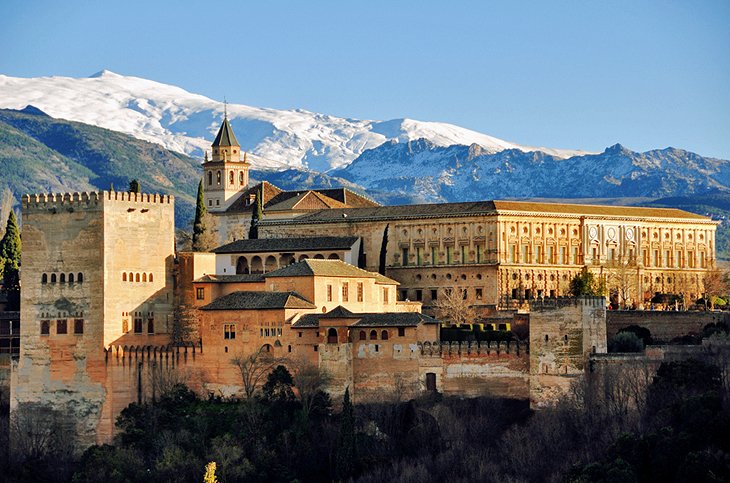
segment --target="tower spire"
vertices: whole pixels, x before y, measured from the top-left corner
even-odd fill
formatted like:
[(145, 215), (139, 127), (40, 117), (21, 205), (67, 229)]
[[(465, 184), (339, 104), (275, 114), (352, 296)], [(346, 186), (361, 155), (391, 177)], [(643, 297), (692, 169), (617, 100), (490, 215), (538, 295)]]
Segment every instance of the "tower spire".
[(225, 95), (224, 98), (224, 119), (227, 120), (227, 101)]

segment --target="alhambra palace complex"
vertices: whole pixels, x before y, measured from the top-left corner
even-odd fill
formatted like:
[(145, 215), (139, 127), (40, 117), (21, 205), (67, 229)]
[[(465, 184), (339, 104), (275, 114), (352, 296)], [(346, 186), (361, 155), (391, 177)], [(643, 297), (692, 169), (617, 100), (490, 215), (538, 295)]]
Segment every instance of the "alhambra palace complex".
[[(432, 390), (453, 395), (489, 395), (529, 399), (535, 408), (558, 398), (573, 380), (586, 372), (588, 362), (607, 356), (607, 302), (644, 310), (655, 293), (682, 293), (695, 300), (703, 291), (703, 276), (715, 266), (715, 221), (680, 210), (502, 201), (487, 201), (429, 205), (383, 206), (347, 189), (284, 191), (266, 182), (249, 187), (248, 164), (226, 118), (203, 165), (206, 208), (215, 219), (220, 246), (210, 252), (176, 252), (172, 196), (109, 192), (25, 196), (22, 202), (23, 238), (20, 356), (11, 367), (11, 411), (42, 405), (71, 413), (82, 446), (111, 440), (117, 415), (132, 402), (154, 399), (160, 380), (173, 374), (200, 393), (228, 397), (242, 394), (242, 376), (232, 359), (260, 352), (298, 364), (308, 361), (331, 375), (329, 391), (336, 402), (348, 387), (357, 402), (377, 400), (395, 392), (409, 398)], [(453, 342), (441, 339), (441, 323), (432, 317), (434, 304), (449, 290), (461, 290), (485, 326), (523, 334), (510, 341)], [(610, 298), (566, 299), (570, 279), (586, 268), (607, 281)], [(196, 314), (188, 342), (171, 344), (175, 323), (188, 308)], [(256, 239), (246, 239), (258, 203), (263, 210)]]

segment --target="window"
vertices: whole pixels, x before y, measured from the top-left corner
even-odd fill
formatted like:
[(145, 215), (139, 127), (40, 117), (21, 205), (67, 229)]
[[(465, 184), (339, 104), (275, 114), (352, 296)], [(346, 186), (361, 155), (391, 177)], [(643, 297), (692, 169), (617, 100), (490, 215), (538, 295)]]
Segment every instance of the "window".
[(388, 303), (389, 301), (389, 291), (387, 287), (384, 287), (383, 290), (383, 301), (384, 303)]
[(402, 264), (403, 266), (407, 266), (408, 264), (408, 260), (409, 252), (408, 248), (403, 248), (402, 251)]
[(432, 265), (436, 265), (438, 262), (438, 248), (436, 247), (431, 247), (431, 263)]
[(316, 345), (315, 344), (313, 348), (315, 352), (318, 352), (318, 346)]
[(523, 263), (531, 263), (530, 258), (530, 250), (528, 245), (523, 245), (521, 250), (521, 260), (519, 260)]
[(550, 264), (554, 264), (555, 262), (555, 247), (553, 246), (548, 246), (547, 256), (548, 256), (546, 263)]
[(149, 282), (153, 282), (153, 275), (151, 272), (149, 275), (148, 281), (149, 279)]
[(232, 171), (230, 171), (229, 176), (229, 184), (232, 185), (234, 184), (234, 172)]
[(333, 298), (333, 294), (332, 285), (328, 284), (327, 287), (327, 300), (328, 302), (332, 302)]
[(370, 340), (377, 340), (377, 332), (376, 330), (372, 330), (370, 333)]
[(329, 328), (327, 332), (327, 343), (337, 343), (338, 341), (338, 337), (337, 330), (334, 328)]
[(57, 278), (55, 273), (53, 274), (51, 274), (50, 280), (51, 278), (51, 283), (55, 283), (57, 282)]
[(416, 289), (415, 294), (416, 301), (422, 301), (423, 297), (423, 291), (420, 289)]
[(467, 253), (466, 251), (467, 247), (463, 245), (460, 247), (461, 251), (461, 264), (466, 264), (467, 262)]
[(388, 340), (389, 336), (389, 335), (387, 330), (383, 330), (381, 333), (381, 339), (384, 340)]
[(420, 247), (416, 247), (416, 265), (422, 265), (422, 248)]
[(203, 287), (197, 287), (196, 290), (196, 300), (204, 300), (205, 296), (205, 291)]
[(366, 332), (363, 330), (362, 329), (359, 333), (359, 340), (366, 340)]
[(451, 246), (447, 246), (446, 249), (446, 264), (451, 264), (453, 260), (453, 247)]
[(516, 246), (514, 245), (510, 245), (509, 256), (509, 263), (515, 263), (516, 261)]
[(212, 185), (212, 172), (209, 171), (208, 174), (208, 184), (209, 186)]
[(40, 334), (43, 335), (49, 335), (50, 333), (50, 321), (48, 320), (42, 320), (40, 324)]
[(483, 289), (481, 288), (476, 288), (475, 291), (475, 298), (478, 300), (482, 300), (483, 296)]
[(135, 318), (134, 321), (134, 333), (139, 334), (143, 333), (142, 332), (142, 319), (140, 318)]
[(432, 301), (436, 301), (438, 298), (438, 292), (436, 289), (432, 289), (431, 292), (431, 299)]
[(209, 206), (212, 206), (212, 200), (209, 200)]
[(244, 174), (241, 170), (241, 172), (239, 172), (239, 184), (242, 185), (244, 184)]
[(672, 266), (671, 256), (671, 252), (668, 250), (666, 250), (664, 256), (665, 254), (664, 261), (664, 266), (668, 267)]
[(221, 172), (219, 171), (217, 171), (217, 184), (220, 185), (221, 183)]
[(348, 282), (343, 282), (342, 287), (342, 301), (346, 303), (349, 299), (349, 286)]
[(543, 257), (542, 246), (538, 245), (535, 250), (536, 256), (536, 263), (544, 263)]
[(48, 277), (46, 273), (42, 274), (42, 278), (41, 283), (44, 284), (48, 283)]
[(75, 319), (74, 322), (74, 334), (78, 335), (83, 334), (84, 330), (84, 320), (82, 319)]
[(66, 276), (63, 272), (61, 275), (60, 273), (60, 283), (65, 283), (66, 281)]
[(64, 319), (58, 319), (57, 322), (57, 328), (56, 333), (59, 334), (67, 334), (67, 321)]
[(142, 275), (142, 282), (147, 282), (147, 275), (148, 274), (144, 273)]
[(71, 284), (75, 283), (74, 282), (74, 274), (72, 273), (71, 272), (68, 276), (68, 282)]
[(358, 282), (357, 287), (357, 301), (359, 302), (363, 302), (364, 291), (364, 287), (362, 282)]
[(403, 327), (399, 327), (398, 330), (398, 336), (401, 337), (405, 336), (405, 328)]
[(675, 264), (676, 267), (681, 268), (682, 266), (682, 252), (680, 251), (676, 251)]
[(480, 245), (476, 245), (476, 263), (481, 263), (483, 259), (482, 250), (482, 246)]
[(220, 204), (220, 200), (217, 199), (216, 202), (216, 206), (219, 206)]
[(129, 330), (129, 323), (127, 319), (123, 319), (122, 324), (122, 331), (123, 333), (127, 333)]
[(148, 318), (147, 329), (147, 333), (150, 334), (154, 334), (154, 319), (150, 318), (149, 320)]
[(125, 282), (127, 281), (127, 276), (126, 272), (123, 272), (122, 275), (122, 281)]
[(224, 339), (232, 340), (236, 338), (236, 328), (235, 324), (224, 324)]
[(573, 256), (572, 264), (576, 264), (575, 265), (579, 264), (579, 256), (578, 247), (573, 247), (572, 258)]
[(140, 282), (140, 274), (138, 273), (136, 274), (135, 275), (135, 280), (136, 282)]

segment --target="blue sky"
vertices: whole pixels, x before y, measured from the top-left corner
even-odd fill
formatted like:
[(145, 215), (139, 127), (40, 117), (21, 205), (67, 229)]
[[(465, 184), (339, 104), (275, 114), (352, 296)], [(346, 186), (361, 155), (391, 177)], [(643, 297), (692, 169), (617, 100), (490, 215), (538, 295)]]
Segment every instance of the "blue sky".
[(87, 1), (1, 0), (0, 5), (0, 73), (20, 77), (55, 75), (83, 77), (105, 68), (121, 74), (139, 76), (171, 84), (218, 99), (263, 107), (299, 108), (345, 117), (373, 119), (408, 118), (448, 122), (522, 144), (597, 150), (618, 142), (636, 150), (677, 146), (706, 155), (730, 159), (730, 1), (615, 1), (495, 2), (297, 1)]

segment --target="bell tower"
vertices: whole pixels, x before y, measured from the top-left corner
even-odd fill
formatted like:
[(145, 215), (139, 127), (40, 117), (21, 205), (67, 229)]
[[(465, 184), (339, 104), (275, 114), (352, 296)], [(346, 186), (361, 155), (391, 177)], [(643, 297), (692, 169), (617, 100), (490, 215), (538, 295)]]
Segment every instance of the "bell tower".
[(212, 145), (212, 156), (209, 160), (207, 151), (203, 165), (204, 171), (204, 194), (206, 209), (211, 212), (220, 212), (226, 210), (248, 186), (249, 180), (249, 169), (250, 165), (247, 161), (245, 154), (242, 162), (240, 146), (227, 118), (227, 105), (224, 112), (224, 120)]

